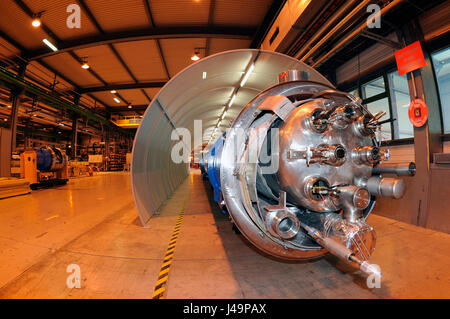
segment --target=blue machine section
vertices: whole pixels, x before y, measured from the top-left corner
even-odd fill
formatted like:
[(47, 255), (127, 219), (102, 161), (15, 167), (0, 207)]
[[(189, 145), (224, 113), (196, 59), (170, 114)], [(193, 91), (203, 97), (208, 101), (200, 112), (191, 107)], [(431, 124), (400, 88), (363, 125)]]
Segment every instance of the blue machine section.
[(207, 176), (214, 191), (214, 201), (218, 203), (223, 213), (227, 214), (227, 212), (224, 205), (222, 205), (222, 197), (220, 181), (220, 165), (222, 153), (225, 141), (225, 132), (214, 144), (211, 148), (209, 152), (203, 156), (200, 162), (200, 166), (203, 176)]
[(221, 198), (220, 173), (220, 162), (224, 144), (225, 139), (222, 135), (216, 142), (211, 149), (208, 155), (207, 162), (207, 169), (208, 177), (214, 190), (214, 200), (220, 204)]
[(202, 176), (206, 178), (207, 176), (206, 170), (205, 167), (205, 157), (202, 156), (202, 157), (199, 163), (200, 168)]
[(51, 169), (53, 158), (52, 159), (52, 154), (50, 150), (46, 148), (41, 148), (37, 150), (36, 151), (36, 155), (37, 169), (41, 171), (48, 171)]

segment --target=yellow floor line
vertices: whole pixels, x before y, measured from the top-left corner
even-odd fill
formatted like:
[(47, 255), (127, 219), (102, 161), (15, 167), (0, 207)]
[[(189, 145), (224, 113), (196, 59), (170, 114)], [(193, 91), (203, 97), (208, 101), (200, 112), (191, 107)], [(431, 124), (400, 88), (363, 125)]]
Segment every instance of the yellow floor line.
[(183, 219), (188, 198), (188, 196), (186, 196), (185, 200), (176, 223), (168, 246), (166, 252), (159, 274), (157, 282), (156, 282), (152, 299), (164, 299), (164, 295), (166, 291), (165, 287), (166, 287), (168, 279), (170, 267), (173, 259), (176, 243), (180, 232)]

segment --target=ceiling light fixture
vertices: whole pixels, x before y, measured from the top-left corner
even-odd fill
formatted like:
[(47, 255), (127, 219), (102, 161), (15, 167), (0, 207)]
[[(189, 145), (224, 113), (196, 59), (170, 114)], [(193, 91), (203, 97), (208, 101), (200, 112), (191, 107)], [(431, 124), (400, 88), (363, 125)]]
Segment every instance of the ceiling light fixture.
[(43, 38), (43, 42), (54, 51), (56, 51), (54, 52), (58, 51), (57, 47), (50, 42), (50, 41), (45, 38), (44, 40)]
[(243, 79), (242, 80), (240, 84), (241, 87), (243, 87), (248, 79), (253, 70), (255, 65), (254, 64), (253, 62), (245, 74)]
[(195, 52), (193, 56), (191, 58), (192, 61), (197, 61), (201, 58), (198, 56), (199, 52)]
[(86, 62), (88, 62), (88, 58), (86, 57), (82, 57), (80, 62), (83, 64), (80, 66), (84, 69), (86, 69), (86, 70), (90, 68), (89, 64)]
[(128, 104), (128, 108), (131, 109), (132, 107), (132, 105), (130, 104)]
[(33, 18), (32, 22), (32, 26), (36, 28), (40, 27), (41, 25), (41, 19), (40, 19), (42, 15), (45, 11), (41, 11), (41, 12), (34, 14), (33, 14), (32, 18)]
[[(200, 58), (200, 51), (201, 49), (205, 49), (206, 51), (206, 48), (204, 47), (197, 47), (195, 48), (194, 49), (194, 54), (191, 58), (192, 61), (198, 61)], [(206, 72), (205, 72), (203, 74), (206, 78)]]
[(112, 90), (110, 91), (112, 94), (116, 94), (118, 92), (116, 90)]
[(119, 99), (115, 97), (114, 100), (116, 103), (120, 103), (120, 100)]

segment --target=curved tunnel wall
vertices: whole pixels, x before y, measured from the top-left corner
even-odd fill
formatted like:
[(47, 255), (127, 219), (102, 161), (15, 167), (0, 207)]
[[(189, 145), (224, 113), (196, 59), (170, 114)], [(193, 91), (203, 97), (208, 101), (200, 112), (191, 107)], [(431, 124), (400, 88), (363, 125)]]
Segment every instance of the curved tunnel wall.
[(184, 180), (188, 174), (189, 168), (187, 163), (176, 164), (171, 159), (171, 149), (178, 141), (171, 141), (171, 133), (176, 128), (185, 128), (190, 129), (192, 140), (194, 136), (194, 120), (202, 120), (203, 130), (214, 126), (221, 115), (233, 92), (240, 84), (242, 78), (249, 66), (254, 62), (254, 68), (245, 85), (238, 90), (235, 101), (227, 113), (224, 122), (231, 123), (237, 116), (245, 105), (260, 92), (278, 83), (278, 74), (289, 69), (295, 69), (305, 71), (310, 74), (310, 80), (325, 83), (329, 83), (325, 78), (312, 68), (301, 62), (288, 56), (270, 51), (252, 50), (234, 50), (220, 53), (200, 60), (181, 71), (162, 88), (150, 105), (144, 115), (134, 141), (131, 172), (133, 195), (141, 221), (144, 225)]

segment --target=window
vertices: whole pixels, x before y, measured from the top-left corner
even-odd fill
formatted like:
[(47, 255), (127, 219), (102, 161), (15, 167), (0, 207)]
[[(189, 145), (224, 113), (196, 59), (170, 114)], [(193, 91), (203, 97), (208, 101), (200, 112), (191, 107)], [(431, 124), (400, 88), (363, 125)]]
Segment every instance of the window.
[(361, 86), (362, 98), (364, 99), (368, 99), (375, 96), (380, 94), (385, 93), (385, 85), (383, 77), (379, 77)]
[(358, 89), (355, 89), (349, 92), (349, 93), (355, 97), (359, 98), (359, 94)]
[[(382, 124), (380, 140), (404, 139), (413, 137), (413, 127), (409, 120), (408, 111), (410, 100), (409, 90), (406, 75), (399, 76), (397, 70), (384, 74), (370, 81), (363, 83), (360, 87), (362, 102), (369, 110), (374, 115), (382, 110), (387, 114), (381, 118), (381, 121), (392, 118), (397, 120)], [(349, 92), (355, 96), (359, 96), (357, 88)]]
[(410, 103), (410, 98), (408, 85), (408, 81), (406, 75), (399, 76), (397, 70), (387, 74), (389, 86), (389, 92), (392, 108), (392, 117), (398, 120), (393, 122), (393, 126), (395, 139), (411, 138), (414, 136), (414, 132), (413, 127), (409, 119), (408, 112), (409, 107)]
[(436, 77), (439, 93), (441, 105), (443, 125), (444, 133), (450, 133), (450, 47), (439, 51), (432, 54), (432, 60)]

